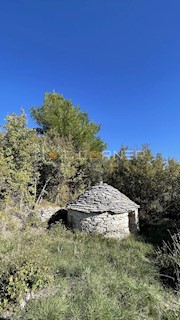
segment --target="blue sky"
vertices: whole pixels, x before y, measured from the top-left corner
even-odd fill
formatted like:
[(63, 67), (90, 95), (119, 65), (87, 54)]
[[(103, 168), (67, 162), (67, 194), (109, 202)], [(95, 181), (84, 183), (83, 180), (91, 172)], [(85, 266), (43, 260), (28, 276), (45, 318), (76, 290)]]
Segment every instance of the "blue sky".
[(0, 123), (3, 124), (6, 113), (19, 112), (22, 106), (28, 114), (30, 106), (37, 106), (42, 104), (45, 93), (54, 90), (73, 100), (74, 105), (80, 104), (82, 111), (87, 111), (91, 119), (101, 124), (101, 136), (108, 144), (108, 148), (112, 151), (118, 151), (121, 145), (128, 145), (130, 149), (139, 149), (142, 144), (149, 143), (154, 153), (161, 152), (166, 157), (174, 157), (180, 161), (180, 128), (179, 124), (180, 114), (180, 0), (46, 0), (0, 0), (0, 86), (1, 90), (0, 99)]

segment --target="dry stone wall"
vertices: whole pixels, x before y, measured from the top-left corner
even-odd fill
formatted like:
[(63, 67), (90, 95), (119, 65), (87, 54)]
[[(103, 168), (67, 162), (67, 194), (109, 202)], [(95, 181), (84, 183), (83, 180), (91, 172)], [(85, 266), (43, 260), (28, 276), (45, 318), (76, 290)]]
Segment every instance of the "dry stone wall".
[(99, 214), (95, 213), (84, 213), (79, 211), (69, 210), (68, 211), (68, 225), (73, 228), (76, 229), (87, 232), (88, 233), (97, 233), (101, 234), (106, 237), (110, 237), (119, 238), (121, 239), (125, 237), (130, 234), (129, 227), (129, 220), (128, 213), (116, 214), (112, 214), (108, 212), (104, 212)]
[(49, 206), (47, 207), (41, 207), (36, 210), (37, 216), (43, 221), (45, 221), (49, 219), (57, 212), (62, 208), (58, 206)]

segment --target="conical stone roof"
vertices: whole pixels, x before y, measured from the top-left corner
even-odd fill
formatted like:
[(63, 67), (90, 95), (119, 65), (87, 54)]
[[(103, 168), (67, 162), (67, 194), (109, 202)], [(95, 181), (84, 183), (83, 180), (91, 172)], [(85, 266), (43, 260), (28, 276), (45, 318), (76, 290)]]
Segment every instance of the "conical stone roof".
[(126, 196), (118, 190), (107, 184), (103, 183), (94, 186), (90, 188), (76, 200), (67, 207), (67, 209), (88, 213), (94, 212), (95, 213), (109, 212), (112, 214), (118, 214), (133, 211), (140, 207), (136, 203), (132, 201)]

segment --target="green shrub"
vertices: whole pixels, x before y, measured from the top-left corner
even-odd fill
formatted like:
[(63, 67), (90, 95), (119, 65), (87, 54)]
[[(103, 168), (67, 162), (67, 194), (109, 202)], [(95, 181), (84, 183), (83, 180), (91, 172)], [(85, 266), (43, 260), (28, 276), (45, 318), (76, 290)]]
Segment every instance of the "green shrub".
[(47, 268), (39, 267), (36, 263), (28, 261), (18, 268), (14, 268), (11, 265), (11, 269), (3, 273), (1, 277), (0, 284), (0, 308), (6, 308), (10, 304), (14, 304), (19, 303), (26, 293), (30, 292), (34, 292), (38, 289), (43, 288), (46, 284), (50, 282), (51, 277), (47, 275)]
[(157, 250), (157, 260), (164, 275), (161, 275), (168, 279), (173, 281), (173, 282), (177, 288), (178, 289), (180, 289), (180, 232), (177, 233), (171, 236), (171, 242), (165, 242), (164, 240), (162, 248)]

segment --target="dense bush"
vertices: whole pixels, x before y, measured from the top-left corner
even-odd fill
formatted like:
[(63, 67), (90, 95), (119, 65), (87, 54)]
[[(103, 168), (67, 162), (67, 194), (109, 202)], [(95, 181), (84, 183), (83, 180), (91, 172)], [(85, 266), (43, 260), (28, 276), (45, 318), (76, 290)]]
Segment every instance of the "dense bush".
[(39, 267), (36, 263), (32, 261), (32, 262), (28, 261), (22, 265), (17, 268), (17, 266), (13, 266), (13, 261), (10, 269), (5, 271), (1, 276), (0, 285), (0, 310), (2, 311), (3, 308), (10, 308), (19, 303), (20, 303), (27, 293), (32, 293), (39, 289), (43, 288), (47, 284), (50, 282), (51, 277), (47, 273), (47, 268), (43, 266)]
[(154, 156), (148, 146), (143, 146), (141, 152), (133, 156), (129, 159), (126, 152), (129, 148), (122, 147), (120, 151), (116, 156), (106, 160), (104, 172), (104, 177), (105, 181), (113, 185), (140, 205), (140, 215), (141, 231), (144, 226), (146, 228), (150, 225), (167, 226), (172, 228), (178, 224), (180, 220), (180, 163), (173, 159), (164, 159), (160, 153)]
[(162, 277), (165, 277), (166, 282), (172, 283), (176, 288), (176, 289), (180, 289), (180, 232), (177, 233), (171, 236), (171, 241), (167, 242), (163, 241), (163, 245), (157, 252), (157, 261), (161, 269), (162, 275)]

